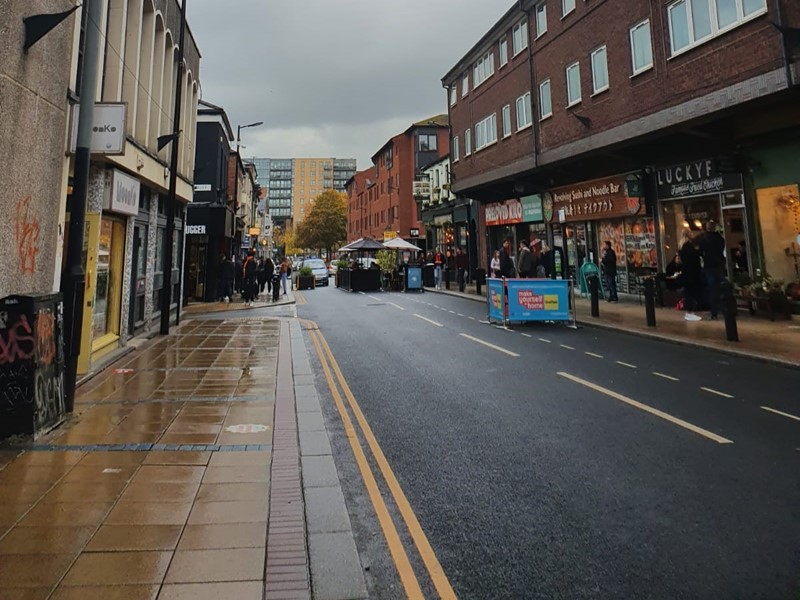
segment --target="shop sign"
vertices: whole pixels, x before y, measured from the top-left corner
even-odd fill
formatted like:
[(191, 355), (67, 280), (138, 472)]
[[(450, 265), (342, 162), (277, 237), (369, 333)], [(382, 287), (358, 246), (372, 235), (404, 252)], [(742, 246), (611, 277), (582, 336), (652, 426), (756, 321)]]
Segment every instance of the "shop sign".
[(641, 198), (628, 196), (625, 174), (575, 184), (554, 189), (543, 195), (543, 207), (544, 219), (550, 223), (557, 214), (559, 222), (568, 222), (627, 217), (644, 213), (644, 203)]
[(720, 174), (714, 167), (714, 162), (711, 158), (699, 161), (691, 162), (660, 169), (655, 174), (656, 179), (657, 195), (659, 199), (672, 199), (699, 195), (719, 193), (725, 190), (737, 190), (742, 189), (742, 178), (740, 174), (732, 173)]
[(388, 230), (383, 232), (383, 238), (384, 242), (386, 242), (390, 240), (398, 237), (398, 233), (395, 231), (390, 231)]
[(536, 194), (520, 198), (523, 210), (523, 222), (543, 221), (542, 199), (541, 195)]
[(195, 184), (194, 187), (194, 191), (197, 192), (209, 192), (213, 189), (212, 188), (211, 184)]
[(207, 232), (206, 225), (186, 225), (186, 235), (205, 235)]
[(419, 229), (417, 228), (411, 228), (410, 231), (410, 237), (414, 238), (418, 238), (420, 233)]
[[(118, 155), (124, 154), (127, 104), (123, 103), (95, 103), (92, 118), (92, 132), (90, 146), (90, 153), (95, 154)], [(77, 103), (73, 108), (71, 133), (70, 138), (70, 150), (72, 154), (76, 153), (80, 107)]]
[(486, 226), (492, 226), (514, 224), (523, 222), (523, 206), (519, 199), (510, 199), (502, 202), (490, 203), (485, 206), (485, 220)]
[(260, 227), (250, 227), (248, 230), (248, 235), (252, 236), (256, 236), (256, 237), (260, 235), (261, 231)]
[(451, 224), (452, 218), (452, 214), (447, 214), (445, 215), (439, 215), (434, 217), (433, 223), (438, 226), (443, 226)]
[(104, 208), (117, 213), (134, 216), (138, 214), (140, 188), (140, 184), (139, 180), (124, 173), (124, 172), (114, 169), (112, 172), (110, 196), (107, 204)]

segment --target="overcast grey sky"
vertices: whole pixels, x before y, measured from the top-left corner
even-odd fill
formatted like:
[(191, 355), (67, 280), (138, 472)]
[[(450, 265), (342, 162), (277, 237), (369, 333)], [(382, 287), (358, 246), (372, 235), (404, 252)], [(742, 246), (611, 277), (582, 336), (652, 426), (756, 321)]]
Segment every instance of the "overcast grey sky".
[(262, 127), (242, 130), (242, 155), (269, 157), (320, 157), (357, 158), (359, 171), (369, 166), (371, 156), (393, 135), (402, 132), (413, 122), (447, 111), (447, 98), (439, 80), (515, 2), (511, 0), (401, 0), (393, 3), (376, 0), (189, 0), (186, 17), (202, 54), (200, 76), (203, 99), (225, 107), (236, 134), (236, 126), (264, 120)]

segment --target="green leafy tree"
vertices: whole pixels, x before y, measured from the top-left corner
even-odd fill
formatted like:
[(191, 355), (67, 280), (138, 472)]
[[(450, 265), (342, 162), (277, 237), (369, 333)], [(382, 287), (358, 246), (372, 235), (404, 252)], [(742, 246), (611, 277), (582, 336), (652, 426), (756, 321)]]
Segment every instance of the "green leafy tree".
[(346, 239), (347, 225), (347, 208), (345, 195), (334, 190), (327, 190), (315, 198), (306, 217), (295, 229), (295, 246), (320, 250), (325, 249), (330, 257), (332, 250), (343, 244)]
[(397, 253), (392, 250), (381, 250), (376, 253), (375, 258), (377, 263), (383, 272), (390, 272), (395, 270), (397, 266)]

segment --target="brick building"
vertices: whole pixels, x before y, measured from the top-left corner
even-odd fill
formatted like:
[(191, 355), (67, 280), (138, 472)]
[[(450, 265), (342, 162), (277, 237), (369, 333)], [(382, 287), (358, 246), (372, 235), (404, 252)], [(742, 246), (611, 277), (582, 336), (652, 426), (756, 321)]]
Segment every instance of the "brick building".
[(597, 261), (600, 243), (609, 239), (618, 251), (620, 289), (629, 290), (643, 273), (662, 270), (675, 253), (683, 233), (696, 231), (711, 219), (726, 239), (729, 276), (754, 276), (765, 270), (786, 282), (799, 277), (791, 249), (800, 245), (797, 193), (800, 170), (798, 69), (800, 4), (792, 0), (606, 0), (598, 3), (575, 0), (528, 0), (515, 4), (444, 77), (452, 126), (454, 191), (483, 202), (481, 250), (484, 257), (506, 237), (542, 237), (563, 250), (565, 273), (574, 271), (586, 259)]
[(413, 183), (425, 167), (449, 152), (447, 115), (439, 115), (411, 125), (408, 129), (388, 140), (372, 157), (373, 167), (356, 173), (345, 185), (348, 198), (348, 242), (363, 237), (369, 237), (380, 240), (395, 235), (411, 241), (412, 229), (418, 230), (420, 239), (424, 241), (425, 234), (422, 224), (419, 205), (413, 196)]

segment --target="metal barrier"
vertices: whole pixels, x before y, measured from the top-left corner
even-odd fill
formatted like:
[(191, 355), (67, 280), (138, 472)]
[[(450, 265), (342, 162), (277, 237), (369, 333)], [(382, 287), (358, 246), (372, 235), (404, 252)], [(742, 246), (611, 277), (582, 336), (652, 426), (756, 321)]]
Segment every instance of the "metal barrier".
[(570, 299), (573, 292), (573, 282), (566, 280), (501, 278), (488, 278), (487, 283), (487, 305), (489, 322), (500, 322), (505, 326), (511, 323), (540, 322), (570, 322), (574, 325), (576, 321), (575, 304)]

